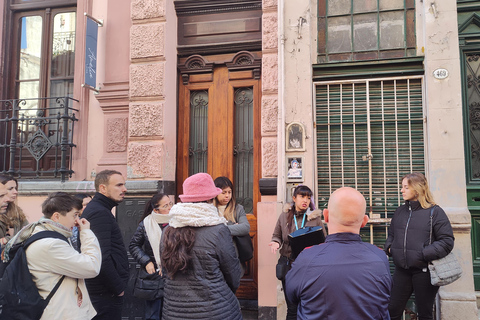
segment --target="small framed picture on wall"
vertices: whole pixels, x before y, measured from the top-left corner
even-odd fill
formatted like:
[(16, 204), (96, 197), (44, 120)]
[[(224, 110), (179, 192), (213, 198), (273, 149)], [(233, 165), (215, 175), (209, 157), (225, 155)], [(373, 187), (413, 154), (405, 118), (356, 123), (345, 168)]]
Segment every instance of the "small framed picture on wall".
[(291, 122), (286, 128), (286, 151), (305, 151), (305, 129), (302, 123), (295, 122)]
[(287, 182), (302, 182), (304, 181), (303, 168), (303, 157), (299, 156), (287, 156)]

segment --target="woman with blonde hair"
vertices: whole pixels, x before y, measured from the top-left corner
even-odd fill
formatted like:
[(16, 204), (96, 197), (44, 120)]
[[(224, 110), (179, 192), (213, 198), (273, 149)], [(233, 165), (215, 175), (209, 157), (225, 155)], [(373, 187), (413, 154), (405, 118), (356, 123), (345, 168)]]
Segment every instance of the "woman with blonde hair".
[[(250, 225), (243, 206), (237, 203), (233, 188), (233, 184), (229, 178), (223, 176), (215, 178), (214, 182), (216, 187), (222, 189), (222, 193), (215, 198), (213, 203), (217, 208), (220, 216), (222, 216), (227, 220), (227, 224), (232, 236), (245, 236), (249, 234), (250, 229)], [(240, 261), (243, 277), (246, 267), (244, 262)], [(238, 257), (238, 249), (235, 242), (234, 243)]]
[[(415, 293), (415, 302), (419, 319), (425, 320), (433, 318), (433, 307), (438, 288), (432, 285), (428, 268), (428, 262), (444, 257), (450, 253), (454, 246), (454, 238), (452, 228), (449, 220), (443, 209), (436, 205), (424, 175), (418, 172), (414, 172), (403, 177), (401, 193), (405, 202), (395, 212), (388, 230), (388, 236), (384, 248), (387, 255), (393, 257), (395, 268), (393, 279), (393, 285), (389, 307), (389, 312), (392, 320), (397, 320), (401, 319), (406, 304), (412, 293)], [(430, 230), (432, 230), (432, 238), (430, 244)]]

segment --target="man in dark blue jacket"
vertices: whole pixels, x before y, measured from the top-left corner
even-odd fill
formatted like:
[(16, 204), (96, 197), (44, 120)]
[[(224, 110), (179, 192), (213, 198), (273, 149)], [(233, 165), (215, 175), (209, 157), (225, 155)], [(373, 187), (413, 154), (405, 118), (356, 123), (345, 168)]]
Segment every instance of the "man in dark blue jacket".
[(389, 319), (388, 307), (392, 283), (387, 256), (382, 250), (375, 246), (362, 241), (359, 234), (360, 228), (365, 226), (368, 221), (365, 199), (358, 191), (352, 188), (345, 187), (337, 190), (330, 197), (328, 207), (323, 213), (328, 226), (329, 233), (324, 244), (317, 245), (306, 249), (299, 255), (293, 264), (292, 269), (286, 274), (286, 294), (290, 301), (298, 305), (298, 319), (340, 319), (344, 320), (371, 319), (379, 320), (384, 319)]
[(96, 278), (86, 280), (87, 287), (92, 303), (98, 314), (92, 319), (120, 320), (124, 298), (124, 291), (128, 282), (129, 274), (127, 252), (125, 247), (120, 229), (116, 220), (112, 213), (112, 209), (122, 202), (126, 193), (125, 180), (120, 172), (112, 170), (105, 170), (98, 173), (95, 180), (95, 187), (97, 192), (85, 209), (81, 216), (90, 222), (91, 229), (95, 234), (98, 239), (100, 245), (102, 256), (102, 262), (100, 274)]

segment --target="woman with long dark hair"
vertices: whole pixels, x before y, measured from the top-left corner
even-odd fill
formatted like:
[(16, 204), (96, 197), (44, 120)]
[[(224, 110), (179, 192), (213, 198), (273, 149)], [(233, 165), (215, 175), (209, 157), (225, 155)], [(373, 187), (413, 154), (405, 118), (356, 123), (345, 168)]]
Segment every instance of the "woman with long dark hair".
[(162, 315), (164, 320), (177, 319), (194, 319), (231, 320), (242, 319), (239, 302), (235, 296), (235, 292), (240, 283), (240, 268), (230, 232), (226, 225), (226, 219), (219, 216), (217, 209), (212, 203), (214, 198), (223, 191), (215, 186), (213, 180), (207, 173), (198, 173), (186, 179), (183, 185), (183, 194), (179, 196), (182, 202), (174, 205), (170, 211), (170, 219), (169, 226), (164, 233), (161, 248), (161, 254), (162, 264), (166, 271), (164, 306)]
[(168, 214), (172, 206), (172, 202), (166, 194), (158, 193), (153, 196), (147, 203), (137, 229), (132, 238), (129, 246), (129, 250), (135, 260), (140, 264), (141, 268), (134, 291), (134, 295), (145, 300), (145, 320), (160, 320), (162, 316), (164, 277), (161, 270), (160, 247), (160, 242), (163, 231), (168, 224), (169, 218)]
[[(433, 307), (436, 295), (439, 287), (432, 285), (427, 262), (444, 257), (450, 253), (454, 246), (454, 239), (453, 232), (450, 222), (443, 209), (436, 205), (424, 175), (418, 172), (414, 172), (403, 177), (401, 191), (405, 203), (396, 209), (388, 230), (388, 237), (384, 246), (385, 253), (392, 257), (395, 267), (393, 278), (393, 285), (389, 307), (389, 312), (392, 320), (397, 320), (401, 319), (406, 304), (412, 293), (415, 293), (415, 302), (419, 319), (425, 320), (433, 318)], [(430, 230), (432, 230), (432, 238), (430, 244)]]
[[(293, 262), (291, 255), (291, 248), (289, 242), (288, 235), (296, 230), (309, 226), (322, 226), (325, 237), (326, 233), (321, 218), (322, 214), (321, 210), (315, 210), (314, 203), (310, 200), (313, 194), (310, 188), (304, 185), (300, 185), (295, 188), (292, 198), (293, 202), (285, 207), (278, 219), (272, 236), (272, 240), (269, 244), (272, 253), (280, 252), (280, 257), (278, 261), (278, 266), (283, 266), (284, 272), (280, 276), (277, 272), (277, 276), (282, 282), (283, 290), (285, 295), (285, 273), (290, 269)], [(287, 320), (293, 319), (297, 319), (297, 306), (289, 302), (286, 296), (285, 297), (287, 308)]]
[(5, 214), (0, 215), (0, 244), (3, 246), (17, 233), (25, 226), (28, 225), (28, 221), (23, 211), (17, 204), (18, 187), (18, 183), (16, 179), (11, 176), (0, 174), (0, 181), (7, 189), (8, 195), (11, 200), (8, 205), (7, 210)]

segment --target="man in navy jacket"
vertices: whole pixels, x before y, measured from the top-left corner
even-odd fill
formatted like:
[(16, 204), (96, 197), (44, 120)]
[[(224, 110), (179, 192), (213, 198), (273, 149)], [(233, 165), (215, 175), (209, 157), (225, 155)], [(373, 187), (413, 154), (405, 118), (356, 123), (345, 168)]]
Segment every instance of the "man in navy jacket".
[(286, 274), (286, 294), (290, 301), (298, 305), (298, 319), (340, 319), (344, 320), (353, 319), (389, 319), (388, 307), (392, 283), (387, 256), (382, 250), (375, 246), (362, 241), (359, 234), (361, 227), (365, 226), (368, 221), (365, 199), (358, 191), (352, 188), (345, 187), (336, 190), (330, 197), (328, 207), (323, 213), (328, 226), (329, 233), (324, 244), (317, 245), (306, 249), (299, 255), (293, 264), (292, 269)]
[(120, 172), (112, 170), (105, 170), (98, 173), (95, 180), (95, 187), (97, 192), (85, 209), (81, 217), (90, 221), (90, 227), (98, 239), (102, 254), (102, 263), (100, 273), (96, 278), (86, 280), (87, 288), (93, 305), (98, 314), (92, 319), (121, 320), (122, 307), (124, 300), (124, 293), (129, 277), (129, 268), (127, 254), (120, 229), (116, 220), (112, 213), (112, 209), (122, 202), (126, 193), (125, 180)]

